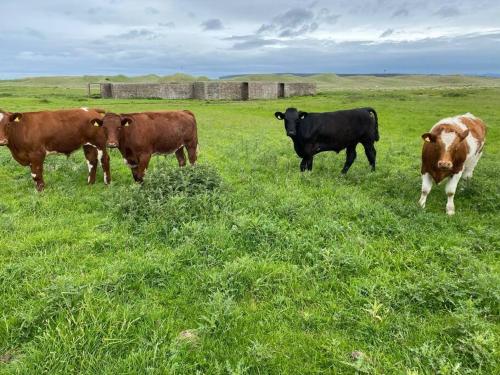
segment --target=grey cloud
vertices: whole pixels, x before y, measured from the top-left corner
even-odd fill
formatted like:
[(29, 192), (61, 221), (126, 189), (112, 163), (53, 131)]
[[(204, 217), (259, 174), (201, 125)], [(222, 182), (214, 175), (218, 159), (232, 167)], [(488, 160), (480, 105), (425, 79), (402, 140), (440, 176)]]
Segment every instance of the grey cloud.
[(409, 15), (409, 10), (405, 8), (403, 8), (396, 10), (392, 15), (392, 17), (408, 17)]
[(232, 48), (236, 50), (242, 50), (251, 49), (273, 45), (280, 43), (280, 41), (275, 39), (266, 39), (260, 38), (256, 37), (258, 38), (251, 38), (247, 40), (239, 42), (234, 44)]
[(322, 8), (319, 12), (317, 19), (322, 22), (325, 22), (329, 24), (336, 24), (340, 18), (342, 16), (338, 14), (333, 14), (330, 10), (326, 8)]
[(39, 39), (45, 39), (45, 37), (43, 33), (38, 30), (35, 29), (30, 27), (26, 27), (25, 29), (25, 33), (30, 36)]
[(158, 23), (158, 26), (168, 28), (175, 28), (175, 26), (176, 26), (174, 22), (170, 21), (171, 22), (164, 22)]
[(145, 29), (133, 29), (125, 33), (114, 36), (119, 39), (129, 40), (136, 39), (144, 38), (150, 40), (158, 38), (160, 35), (149, 30)]
[(459, 16), (461, 13), (459, 9), (457, 7), (453, 6), (444, 6), (439, 9), (439, 10), (435, 12), (435, 15), (437, 15), (443, 18), (449, 18)]
[(146, 13), (151, 15), (155, 15), (160, 13), (160, 12), (157, 8), (151, 7), (146, 7), (145, 10)]
[(205, 31), (221, 30), (224, 28), (221, 20), (219, 19), (211, 19), (204, 21), (201, 25)]
[(384, 38), (389, 36), (393, 34), (394, 33), (394, 29), (390, 28), (386, 30), (378, 37), (380, 38)]

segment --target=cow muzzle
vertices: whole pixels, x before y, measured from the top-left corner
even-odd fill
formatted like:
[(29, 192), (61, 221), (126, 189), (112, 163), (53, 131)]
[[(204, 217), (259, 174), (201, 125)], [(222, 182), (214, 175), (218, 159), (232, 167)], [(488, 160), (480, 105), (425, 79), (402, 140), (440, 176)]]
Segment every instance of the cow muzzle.
[(288, 136), (292, 137), (296, 135), (296, 132), (292, 131), (287, 131), (287, 136)]
[(107, 146), (110, 148), (117, 148), (118, 146), (118, 144), (113, 142), (112, 143), (108, 143)]
[(451, 170), (453, 167), (453, 163), (450, 161), (438, 161), (438, 163), (437, 164), (439, 169), (446, 170)]

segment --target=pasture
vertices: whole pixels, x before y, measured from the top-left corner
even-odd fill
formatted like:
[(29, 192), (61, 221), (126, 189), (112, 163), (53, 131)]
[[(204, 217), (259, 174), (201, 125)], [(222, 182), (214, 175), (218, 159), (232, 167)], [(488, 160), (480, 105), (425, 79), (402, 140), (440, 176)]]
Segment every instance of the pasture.
[[(5, 147), (0, 150), (0, 373), (56, 373), (247, 374), (317, 373), (332, 374), (498, 374), (499, 359), (500, 133), (500, 88), (344, 91), (273, 101), (228, 102), (86, 99), (83, 89), (0, 85), (0, 109), (19, 111), (81, 107), (96, 107), (121, 112), (168, 109), (191, 109), (197, 116), (200, 145), (199, 166), (178, 171), (175, 156), (153, 158), (143, 187), (136, 186), (117, 149), (110, 151), (113, 183), (106, 188), (99, 168), (97, 185), (86, 186), (87, 168), (82, 151), (69, 157), (49, 156), (45, 163), (46, 191), (36, 194), (29, 169), (16, 164)], [(360, 145), (357, 159), (346, 176), (340, 174), (346, 154), (323, 153), (316, 157), (313, 172), (301, 174), (291, 140), (285, 136), (283, 125), (272, 114), (291, 105), (310, 112), (370, 106), (378, 110), (380, 135), (376, 172), (372, 172)], [(425, 211), (419, 208), (421, 137), (438, 119), (470, 111), (484, 120), (489, 128), (484, 154), (470, 182), (461, 181), (455, 199), (457, 214), (449, 218), (445, 213), (446, 197), (443, 186), (433, 188)]]

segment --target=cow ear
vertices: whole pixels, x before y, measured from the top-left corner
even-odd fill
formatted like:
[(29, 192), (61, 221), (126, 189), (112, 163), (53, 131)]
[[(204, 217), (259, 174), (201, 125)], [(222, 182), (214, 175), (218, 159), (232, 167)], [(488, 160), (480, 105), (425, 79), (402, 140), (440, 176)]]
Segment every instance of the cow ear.
[(469, 134), (469, 129), (464, 130), (461, 134), (460, 132), (459, 136), (460, 140), (463, 141)]
[(283, 120), (285, 117), (283, 113), (281, 112), (275, 112), (275, 114), (274, 114), (277, 119), (279, 120)]
[(436, 141), (436, 135), (431, 133), (424, 133), (422, 136), (422, 138), (425, 142), (429, 143), (433, 142), (432, 143)]
[(97, 119), (98, 118), (91, 120), (90, 123), (92, 126), (98, 127), (101, 127), (103, 125), (103, 121), (101, 119)]
[(10, 120), (12, 122), (20, 122), (21, 118), (22, 120), (23, 115), (20, 113), (13, 113), (12, 115), (11, 113)]
[(121, 121), (121, 125), (127, 127), (134, 122), (133, 121), (131, 118), (122, 118)]
[(299, 114), (299, 119), (301, 119), (301, 120), (305, 118), (305, 117), (309, 115), (307, 114), (309, 113), (305, 112), (300, 111)]

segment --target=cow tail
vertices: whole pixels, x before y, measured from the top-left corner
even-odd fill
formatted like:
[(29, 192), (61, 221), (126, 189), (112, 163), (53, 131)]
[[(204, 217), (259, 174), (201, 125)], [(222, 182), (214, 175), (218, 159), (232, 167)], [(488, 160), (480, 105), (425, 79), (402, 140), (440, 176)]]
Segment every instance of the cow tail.
[(374, 118), (375, 132), (375, 141), (379, 141), (380, 137), (379, 135), (378, 124), (378, 116), (376, 112), (373, 108), (367, 108), (368, 112), (372, 113)]

